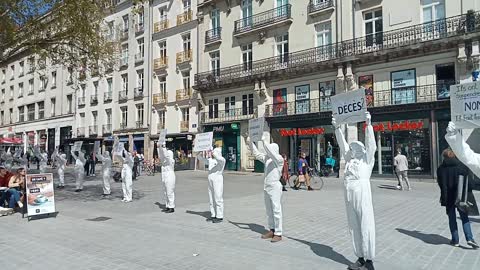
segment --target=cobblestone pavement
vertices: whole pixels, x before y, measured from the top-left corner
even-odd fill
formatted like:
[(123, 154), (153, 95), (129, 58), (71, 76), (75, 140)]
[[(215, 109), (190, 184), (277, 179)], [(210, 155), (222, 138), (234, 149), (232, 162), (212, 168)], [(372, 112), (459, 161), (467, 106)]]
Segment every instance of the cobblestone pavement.
[[(67, 189), (56, 191), (56, 204), (59, 216), (28, 221), (17, 214), (0, 218), (0, 247), (3, 251), (1, 269), (66, 269), (70, 270), (133, 269), (321, 269), (329, 270), (346, 269), (346, 265), (355, 260), (347, 230), (342, 184), (338, 179), (327, 179), (323, 190), (310, 192), (288, 190), (282, 198), (284, 210), (284, 240), (275, 244), (260, 239), (266, 220), (263, 202), (263, 182), (261, 175), (244, 173), (225, 174), (225, 222), (218, 224), (205, 223), (205, 218), (209, 217), (206, 172), (177, 172), (176, 197), (176, 211), (173, 215), (160, 212), (164, 205), (160, 176), (147, 177), (143, 176), (134, 182), (134, 202), (127, 204), (121, 202), (121, 183), (113, 183), (113, 195), (108, 199), (101, 198), (102, 190), (99, 177), (87, 179), (85, 191), (74, 193), (74, 182), (71, 174), (67, 174)], [(413, 183), (414, 190), (409, 192), (390, 189), (396, 182), (382, 180), (372, 180), (372, 187), (376, 217), (377, 247), (376, 269), (473, 269), (480, 269), (480, 251), (468, 248), (462, 236), (461, 249), (448, 246), (450, 236), (446, 212), (438, 203), (439, 196), (438, 187), (432, 183)], [(476, 239), (480, 240), (480, 217), (473, 217), (472, 226)]]

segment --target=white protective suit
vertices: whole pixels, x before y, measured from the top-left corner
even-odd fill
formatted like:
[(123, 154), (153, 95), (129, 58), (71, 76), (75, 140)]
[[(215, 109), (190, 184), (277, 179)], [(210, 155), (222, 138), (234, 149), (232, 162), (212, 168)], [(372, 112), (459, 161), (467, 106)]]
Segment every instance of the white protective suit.
[(264, 185), (264, 196), (267, 218), (269, 229), (274, 231), (274, 235), (282, 236), (282, 207), (281, 203), (282, 189), (282, 185), (280, 181), (284, 162), (283, 158), (279, 153), (279, 146), (275, 143), (268, 144), (263, 141), (265, 153), (259, 151), (255, 144), (251, 142), (251, 148), (255, 158), (265, 164), (264, 178), (265, 176)]
[(375, 160), (376, 145), (374, 133), (369, 114), (367, 115), (367, 125), (365, 133), (365, 145), (358, 141), (354, 141), (349, 145), (346, 140), (341, 129), (337, 127), (334, 118), (332, 122), (335, 127), (335, 133), (339, 146), (341, 154), (346, 161), (344, 178), (345, 194), (345, 200), (349, 230), (353, 244), (354, 253), (358, 257), (367, 260), (373, 260), (375, 253), (375, 224), (370, 183), (370, 179)]
[(82, 190), (83, 188), (84, 179), (85, 175), (85, 165), (86, 159), (85, 161), (84, 153), (80, 151), (78, 157), (77, 154), (76, 156), (74, 151), (71, 151), (72, 156), (75, 160), (74, 173), (75, 171), (76, 181), (76, 189), (78, 190)]
[(164, 147), (158, 147), (158, 151), (161, 164), (161, 170), (162, 182), (164, 185), (166, 205), (166, 208), (170, 209), (174, 209), (175, 207), (174, 199), (175, 195), (174, 194), (176, 177), (175, 176), (174, 169), (175, 161), (173, 157), (173, 152), (170, 150), (168, 150)]
[(132, 200), (133, 188), (132, 176), (132, 172), (134, 164), (134, 160), (131, 154), (128, 152), (124, 150), (125, 158), (122, 157), (123, 161), (123, 166), (121, 174), (122, 180), (122, 189), (124, 197), (122, 201), (127, 202), (131, 202)]
[(64, 187), (65, 185), (64, 178), (64, 174), (67, 161), (66, 155), (64, 154), (60, 154), (57, 152), (55, 152), (54, 155), (54, 159), (56, 163), (58, 176), (59, 176), (59, 187)]
[(447, 133), (445, 136), (445, 138), (451, 148), (459, 160), (464, 164), (478, 177), (480, 177), (480, 154), (474, 152), (470, 147), (464, 140), (462, 135), (456, 128), (454, 123), (450, 122), (447, 129)]
[(43, 152), (37, 157), (40, 161), (39, 162), (39, 169), (40, 173), (45, 173), (47, 168), (48, 156), (49, 155), (45, 152)]
[(96, 157), (97, 157), (100, 162), (102, 162), (102, 167), (103, 187), (103, 194), (106, 195), (110, 195), (111, 193), (111, 189), (110, 185), (111, 175), (112, 160), (110, 157), (110, 153), (106, 150), (103, 154), (97, 153)]
[(224, 206), (223, 199), (223, 173), (226, 161), (221, 152), (222, 150), (219, 146), (213, 150), (212, 156), (207, 159), (201, 155), (198, 156), (200, 160), (208, 164), (209, 173), (208, 176), (208, 188), (210, 205), (211, 217), (214, 218), (223, 219)]

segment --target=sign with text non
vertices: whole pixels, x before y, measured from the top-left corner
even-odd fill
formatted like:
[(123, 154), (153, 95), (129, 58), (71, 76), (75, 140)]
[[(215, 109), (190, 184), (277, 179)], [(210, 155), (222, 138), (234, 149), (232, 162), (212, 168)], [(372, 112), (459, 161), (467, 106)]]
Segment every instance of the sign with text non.
[(200, 152), (205, 151), (212, 150), (213, 138), (213, 132), (207, 132), (205, 133), (201, 133), (196, 135), (195, 137), (193, 151), (196, 152)]
[(254, 142), (260, 141), (262, 140), (265, 123), (265, 118), (263, 117), (258, 118), (249, 120), (249, 136), (251, 141)]
[(331, 98), (332, 110), (332, 114), (338, 124), (348, 124), (362, 122), (366, 120), (366, 116), (367, 108), (365, 100), (365, 91), (362, 89), (359, 90), (351, 91), (333, 96)]
[(56, 212), (55, 208), (54, 189), (53, 178), (53, 174), (49, 173), (47, 174), (32, 174), (26, 175), (26, 186), (27, 206), (27, 210), (28, 216), (33, 216), (37, 215), (54, 213)]
[(480, 128), (480, 81), (468, 83), (450, 86), (451, 120), (455, 123), (457, 128)]

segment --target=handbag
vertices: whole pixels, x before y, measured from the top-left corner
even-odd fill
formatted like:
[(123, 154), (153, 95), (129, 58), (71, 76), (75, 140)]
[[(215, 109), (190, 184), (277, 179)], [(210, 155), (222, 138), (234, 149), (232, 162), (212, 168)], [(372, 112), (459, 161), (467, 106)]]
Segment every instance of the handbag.
[(468, 213), (469, 208), (474, 205), (468, 202), (468, 176), (466, 177), (463, 175), (459, 175), (458, 177), (457, 196), (455, 202), (455, 206), (462, 211), (466, 213)]
[(299, 183), (304, 183), (305, 181), (305, 176), (303, 175), (299, 175), (298, 179)]

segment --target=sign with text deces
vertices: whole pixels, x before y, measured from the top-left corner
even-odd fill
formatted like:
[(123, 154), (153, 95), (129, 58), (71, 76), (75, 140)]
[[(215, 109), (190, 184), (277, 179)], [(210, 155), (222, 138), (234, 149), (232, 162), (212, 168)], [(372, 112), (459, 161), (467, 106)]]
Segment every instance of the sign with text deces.
[(468, 83), (458, 85), (454, 85), (450, 86), (451, 120), (455, 123), (457, 128), (480, 128), (480, 81)]
[(208, 132), (204, 133), (201, 133), (196, 135), (194, 142), (193, 152), (200, 152), (205, 151), (212, 150), (213, 138), (213, 132)]
[(333, 96), (331, 98), (332, 110), (332, 114), (338, 124), (350, 124), (355, 123), (362, 122), (366, 120), (366, 116), (367, 108), (365, 100), (365, 91), (362, 89), (359, 90), (351, 91)]
[(55, 207), (54, 193), (53, 174), (49, 173), (50, 174), (32, 174), (26, 175), (26, 186), (27, 206), (27, 210), (28, 216), (33, 216), (37, 215), (54, 213), (56, 212)]

